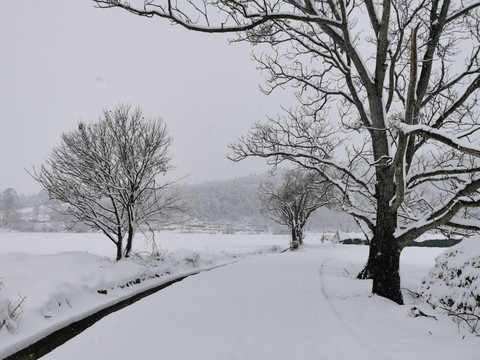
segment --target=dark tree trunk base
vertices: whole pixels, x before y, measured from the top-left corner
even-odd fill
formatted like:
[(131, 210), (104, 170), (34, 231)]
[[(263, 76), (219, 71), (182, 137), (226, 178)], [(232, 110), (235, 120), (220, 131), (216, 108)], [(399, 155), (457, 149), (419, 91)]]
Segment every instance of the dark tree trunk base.
[(298, 230), (293, 227), (291, 229), (291, 236), (290, 249), (292, 250), (297, 250), (300, 244)]
[(372, 292), (380, 296), (385, 297), (403, 306), (403, 297), (401, 291), (399, 267), (400, 267), (400, 256), (401, 250), (396, 243), (396, 239), (392, 237), (392, 238), (382, 240), (376, 250), (375, 257), (372, 265), (373, 271), (373, 279)]
[(377, 242), (375, 238), (373, 238), (370, 243), (369, 248), (369, 254), (367, 262), (365, 266), (362, 270), (357, 276), (358, 279), (364, 280), (369, 279), (373, 279), (374, 275), (375, 267), (375, 262), (377, 258), (378, 251), (378, 247)]
[(297, 250), (299, 248), (299, 244), (296, 240), (295, 242), (292, 241), (290, 245), (290, 249), (293, 250)]
[(125, 257), (128, 258), (130, 254), (132, 247), (133, 239), (134, 235), (134, 231), (132, 226), (130, 224), (128, 231), (127, 242), (124, 254)]
[(116, 261), (117, 261), (121, 260), (122, 256), (122, 246), (120, 242), (120, 245), (116, 244), (117, 248), (116, 255)]
[(362, 270), (361, 270), (357, 276), (357, 279), (364, 280), (373, 279), (373, 275), (368, 266), (368, 262)]
[(388, 238), (373, 238), (370, 244), (369, 253), (369, 257), (366, 265), (356, 277), (363, 280), (368, 279), (373, 279), (372, 293), (385, 297), (401, 305), (403, 304), (403, 297), (401, 292), (399, 268), (400, 266), (400, 256), (401, 250), (398, 246), (395, 238), (393, 236)]

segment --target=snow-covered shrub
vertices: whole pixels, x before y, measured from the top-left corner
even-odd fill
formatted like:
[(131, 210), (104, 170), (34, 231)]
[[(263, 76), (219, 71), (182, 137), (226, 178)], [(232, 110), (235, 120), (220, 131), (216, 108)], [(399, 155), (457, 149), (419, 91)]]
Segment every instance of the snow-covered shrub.
[(193, 267), (197, 267), (199, 266), (200, 258), (200, 254), (199, 254), (195, 252), (190, 255), (185, 257), (184, 260), (184, 262)]
[(337, 231), (334, 236), (332, 240), (332, 243), (336, 243), (336, 244), (340, 243), (340, 239), (341, 240), (339, 231)]
[(26, 298), (20, 298), (16, 302), (12, 303), (8, 298), (0, 294), (0, 330), (5, 326), (7, 330), (12, 333), (16, 333), (18, 326), (19, 321), (23, 313), (23, 308), (22, 310), (21, 305)]
[(429, 272), (428, 277), (423, 280), (421, 291), (422, 297), (434, 308), (444, 309), (456, 322), (465, 324), (474, 333), (480, 333), (480, 239), (476, 239), (467, 239), (456, 245), (448, 249), (436, 258), (436, 264)]

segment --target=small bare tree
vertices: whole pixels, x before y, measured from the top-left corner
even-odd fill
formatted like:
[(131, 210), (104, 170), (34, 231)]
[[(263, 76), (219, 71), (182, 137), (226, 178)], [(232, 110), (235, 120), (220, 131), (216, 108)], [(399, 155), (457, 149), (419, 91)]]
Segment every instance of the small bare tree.
[(259, 197), (261, 201), (263, 214), (279, 224), (287, 226), (291, 231), (291, 240), (290, 247), (293, 251), (303, 244), (304, 235), (303, 230), (310, 215), (317, 209), (321, 207), (330, 205), (333, 203), (330, 191), (331, 185), (319, 177), (317, 173), (307, 171), (299, 169), (295, 169), (283, 173), (281, 184), (277, 185), (272, 182), (267, 182), (260, 185), (259, 192)]
[(170, 170), (168, 149), (173, 139), (168, 134), (165, 125), (161, 119), (145, 119), (139, 109), (131, 110), (129, 106), (121, 105), (111, 111), (105, 110), (98, 122), (90, 124), (80, 123), (77, 129), (63, 134), (61, 145), (55, 148), (49, 157), (39, 169), (35, 169), (32, 175), (48, 192), (50, 199), (60, 200), (66, 204), (65, 212), (73, 217), (76, 222), (82, 222), (93, 228), (102, 231), (116, 246), (116, 260), (129, 255), (136, 230), (143, 224), (159, 220), (161, 216), (179, 208), (179, 199), (176, 193), (162, 191), (172, 183), (158, 183), (158, 176)]
[(12, 188), (8, 188), (4, 190), (0, 197), (0, 208), (3, 212), (2, 220), (4, 226), (8, 226), (14, 215), (15, 217), (18, 204), (18, 195), (16, 191)]

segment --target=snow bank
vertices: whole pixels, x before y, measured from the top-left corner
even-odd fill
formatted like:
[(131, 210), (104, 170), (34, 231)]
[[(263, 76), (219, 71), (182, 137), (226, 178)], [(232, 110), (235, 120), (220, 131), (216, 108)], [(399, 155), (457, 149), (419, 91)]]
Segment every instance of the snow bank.
[[(94, 312), (142, 291), (159, 285), (172, 279), (255, 255), (274, 252), (285, 247), (277, 245), (282, 242), (289, 243), (282, 237), (243, 236), (244, 242), (223, 236), (203, 236), (163, 233), (158, 235), (162, 244), (155, 256), (151, 256), (151, 242), (143, 240), (139, 237), (134, 250), (141, 256), (135, 254), (116, 263), (108, 254), (112, 255), (113, 248), (106, 239), (98, 234), (41, 234), (1, 233), (0, 238), (0, 325), (0, 359), (22, 348), (62, 327)], [(64, 251), (70, 247), (76, 251)], [(87, 253), (87, 249), (96, 253)]]
[[(431, 309), (422, 311), (433, 317), (410, 316), (413, 305), (420, 309), (427, 307), (422, 300), (405, 295), (406, 305), (402, 306), (379, 296), (371, 296), (371, 280), (358, 280), (355, 276), (362, 268), (368, 254), (368, 247), (331, 244), (308, 244), (297, 251), (259, 257), (215, 269), (184, 280), (101, 320), (70, 341), (45, 356), (45, 360), (135, 359), (202, 360), (263, 360), (267, 359), (284, 360), (298, 359), (305, 360), (367, 359), (372, 360), (450, 360), (454, 359), (478, 360), (479, 339), (470, 334), (457, 334), (457, 327), (443, 314)], [(436, 249), (414, 248), (406, 252), (402, 258), (402, 272), (410, 274), (402, 284), (407, 287), (418, 286), (440, 252)], [(236, 237), (239, 243), (243, 237)]]
[(439, 308), (445, 310), (449, 314), (453, 316), (455, 320), (468, 326), (472, 332), (476, 333), (480, 332), (480, 238), (466, 239), (460, 243), (450, 248), (436, 258), (436, 262), (435, 267), (431, 269), (426, 279), (423, 280), (421, 295), (433, 308)]
[[(19, 321), (23, 314), (23, 310), (21, 306), (25, 298), (20, 298), (13, 302), (8, 298), (4, 296), (0, 293), (0, 330), (5, 327), (9, 331), (12, 333), (16, 333), (18, 326)], [(3, 286), (3, 283), (0, 283), (0, 290)]]

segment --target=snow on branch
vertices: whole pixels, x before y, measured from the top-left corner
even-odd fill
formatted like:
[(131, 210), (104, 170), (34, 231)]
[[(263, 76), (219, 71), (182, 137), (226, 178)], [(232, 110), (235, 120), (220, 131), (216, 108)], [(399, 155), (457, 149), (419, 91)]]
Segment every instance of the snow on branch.
[(464, 139), (460, 139), (442, 130), (433, 128), (429, 126), (421, 124), (415, 125), (409, 125), (401, 122), (398, 126), (399, 130), (405, 135), (414, 134), (423, 136), (440, 142), (450, 147), (463, 153), (475, 156), (480, 158), (480, 145), (473, 144)]
[(397, 229), (395, 235), (401, 247), (406, 246), (416, 238), (425, 232), (449, 223), (457, 224), (459, 228), (468, 224), (468, 221), (462, 220), (458, 220), (455, 217), (461, 209), (480, 206), (480, 195), (478, 191), (480, 188), (480, 179), (474, 179), (460, 187), (447, 201), (443, 201), (422, 217), (406, 227), (402, 229)]
[(447, 23), (451, 22), (464, 15), (477, 8), (480, 8), (480, 1), (476, 1), (471, 4), (449, 15), (446, 21)]
[(408, 177), (407, 186), (410, 190), (424, 183), (429, 182), (434, 182), (452, 180), (460, 181), (460, 176), (468, 174), (475, 174), (480, 173), (480, 167), (452, 167), (450, 168), (444, 168), (439, 170), (429, 171), (425, 171), (419, 172), (412, 174)]
[(480, 231), (480, 220), (478, 219), (469, 219), (455, 218), (451, 220), (446, 224), (450, 227), (468, 230)]

